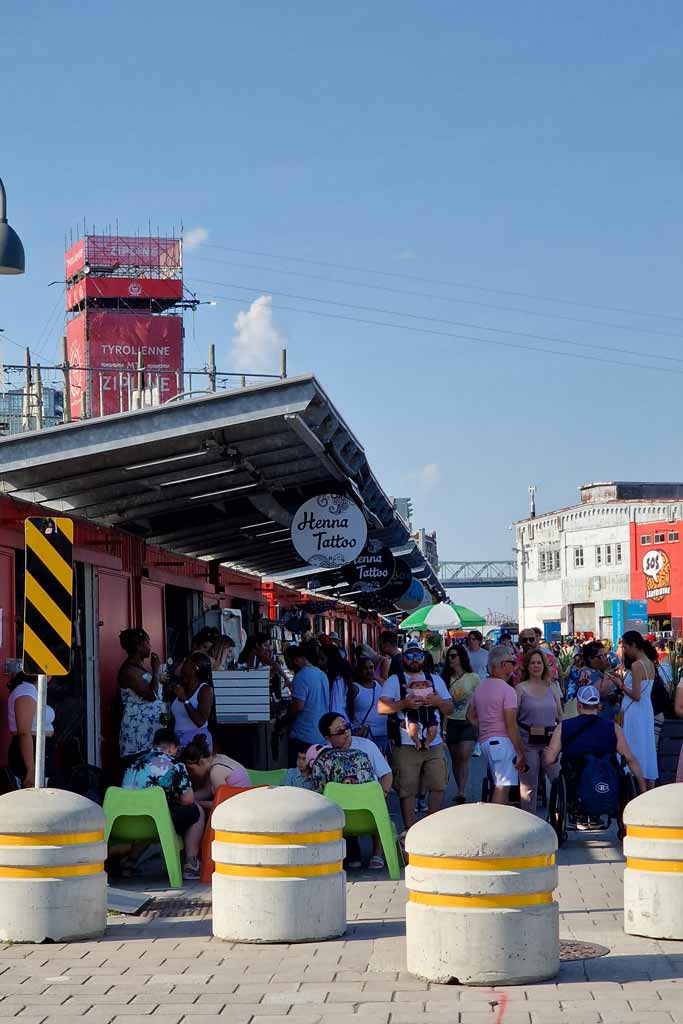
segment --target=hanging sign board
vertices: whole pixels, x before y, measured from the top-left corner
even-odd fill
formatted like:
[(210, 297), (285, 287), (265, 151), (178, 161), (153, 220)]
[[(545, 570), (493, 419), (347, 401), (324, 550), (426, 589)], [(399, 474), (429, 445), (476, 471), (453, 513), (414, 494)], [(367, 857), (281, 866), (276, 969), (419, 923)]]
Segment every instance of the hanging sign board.
[(321, 568), (341, 567), (354, 560), (364, 549), (367, 539), (367, 524), (362, 511), (351, 499), (339, 495), (325, 494), (310, 499), (300, 506), (293, 518), (291, 529), (292, 542), (299, 556), (308, 564)]
[[(403, 596), (409, 589), (413, 580), (412, 572), (407, 562), (401, 558), (396, 558), (394, 573), (389, 583), (378, 592), (361, 594), (350, 599), (365, 607), (376, 607), (378, 600), (383, 607), (389, 606)], [(344, 595), (343, 590), (339, 594)]]
[(73, 521), (64, 517), (47, 518), (32, 517), (25, 519), (25, 605), (23, 647), (23, 671), (30, 675), (65, 676), (71, 671), (73, 577), (72, 556), (74, 528)]
[(365, 593), (374, 593), (386, 587), (392, 579), (395, 569), (395, 558), (390, 548), (381, 544), (379, 540), (370, 540), (355, 560), (344, 567), (342, 574), (344, 580), (350, 584), (356, 585), (358, 589)]

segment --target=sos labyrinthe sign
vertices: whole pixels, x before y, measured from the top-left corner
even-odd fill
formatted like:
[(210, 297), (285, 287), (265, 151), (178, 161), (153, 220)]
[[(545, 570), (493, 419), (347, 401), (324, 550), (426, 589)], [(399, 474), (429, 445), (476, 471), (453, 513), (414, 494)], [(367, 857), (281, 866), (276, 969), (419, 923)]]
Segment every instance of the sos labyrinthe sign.
[(291, 526), (292, 542), (298, 554), (306, 563), (319, 568), (331, 568), (343, 566), (355, 560), (365, 547), (367, 539), (367, 524), (362, 511), (352, 500), (340, 495), (324, 494), (310, 499), (300, 506), (293, 518)]

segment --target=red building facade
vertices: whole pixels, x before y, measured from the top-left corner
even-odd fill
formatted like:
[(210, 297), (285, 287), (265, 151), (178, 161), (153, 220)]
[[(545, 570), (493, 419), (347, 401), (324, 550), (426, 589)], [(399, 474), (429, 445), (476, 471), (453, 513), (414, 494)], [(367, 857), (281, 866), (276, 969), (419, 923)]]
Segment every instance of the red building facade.
[(674, 522), (662, 521), (643, 524), (632, 523), (630, 527), (630, 554), (631, 598), (635, 600), (647, 600), (647, 609), (651, 627), (656, 631), (672, 631), (680, 636), (683, 616), (683, 522), (679, 520)]

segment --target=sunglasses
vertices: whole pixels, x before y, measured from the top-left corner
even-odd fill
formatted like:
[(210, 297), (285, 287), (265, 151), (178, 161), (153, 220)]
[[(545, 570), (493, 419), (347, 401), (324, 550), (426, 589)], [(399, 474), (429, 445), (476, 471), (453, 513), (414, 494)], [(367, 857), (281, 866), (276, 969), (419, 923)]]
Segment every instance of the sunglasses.
[(351, 731), (351, 726), (347, 725), (335, 732), (330, 732), (330, 738), (342, 736)]
[(458, 653), (457, 652), (453, 652), (448, 654), (448, 658), (450, 659), (459, 657)]
[(403, 654), (404, 659), (409, 660), (419, 660), (424, 658), (424, 652), (420, 651), (408, 651)]

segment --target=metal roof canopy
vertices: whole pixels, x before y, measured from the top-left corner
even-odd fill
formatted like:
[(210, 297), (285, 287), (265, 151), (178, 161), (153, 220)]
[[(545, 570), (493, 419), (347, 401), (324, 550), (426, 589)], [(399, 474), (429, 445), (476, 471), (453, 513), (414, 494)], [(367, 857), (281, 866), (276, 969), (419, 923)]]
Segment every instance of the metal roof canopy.
[[(344, 493), (355, 498), (366, 514), (370, 535), (395, 548), (411, 543), (407, 529), (372, 473), (363, 450), (314, 377), (307, 375), (103, 418), (88, 420), (0, 439), (0, 492), (59, 513), (70, 513), (104, 526), (115, 526), (178, 553), (242, 567), (270, 577), (305, 567), (290, 542), (290, 519), (302, 501), (320, 492)], [(410, 559), (426, 585), (438, 596), (446, 596), (432, 568), (420, 554)], [(311, 567), (299, 580), (316, 577), (319, 571)]]

